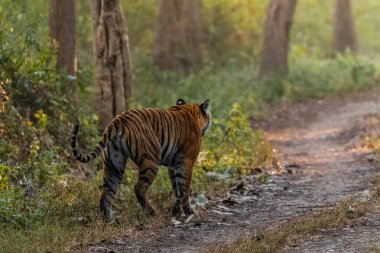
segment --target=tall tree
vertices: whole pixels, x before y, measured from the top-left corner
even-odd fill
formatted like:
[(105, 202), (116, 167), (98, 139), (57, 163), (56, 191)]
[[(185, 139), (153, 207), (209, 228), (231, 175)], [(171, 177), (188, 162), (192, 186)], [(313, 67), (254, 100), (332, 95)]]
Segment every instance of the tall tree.
[(336, 0), (335, 3), (334, 24), (333, 37), (333, 48), (336, 53), (344, 52), (347, 48), (354, 52), (357, 50), (357, 43), (355, 27), (354, 22), (352, 16), (352, 7), (351, 0)]
[(93, 25), (93, 32), (94, 52), (96, 60), (96, 80), (100, 90), (99, 95), (100, 103), (99, 114), (100, 126), (105, 127), (115, 115), (125, 110), (132, 92), (132, 77), (130, 55), (126, 22), (120, 8), (120, 4), (119, 0), (90, 0)]
[(202, 30), (201, 13), (202, 5), (201, 0), (159, 0), (159, 11), (156, 26), (154, 53), (154, 58), (156, 65), (158, 65), (160, 69), (169, 70), (181, 70), (187, 73), (194, 69), (196, 69), (202, 64), (201, 42), (202, 38)]
[[(75, 14), (75, 0), (67, 0), (63, 1), (57, 0), (50, 0), (49, 11), (49, 23), (51, 36), (53, 43), (57, 48), (57, 62), (56, 64), (57, 70), (64, 71), (69, 75), (74, 76), (75, 74), (75, 27), (76, 23)], [(68, 91), (72, 93), (75, 89), (74, 82), (69, 82), (69, 87)]]
[(297, 1), (298, 0), (271, 0), (267, 8), (266, 19), (264, 27), (264, 39), (260, 57), (260, 77), (265, 77), (271, 73), (282, 74), (287, 74), (288, 68), (288, 47), (291, 27)]

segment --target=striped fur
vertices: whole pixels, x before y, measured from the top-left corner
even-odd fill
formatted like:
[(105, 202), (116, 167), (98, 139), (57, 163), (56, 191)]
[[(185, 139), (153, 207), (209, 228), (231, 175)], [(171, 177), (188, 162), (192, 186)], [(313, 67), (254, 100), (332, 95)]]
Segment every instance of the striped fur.
[(139, 168), (139, 178), (135, 188), (136, 197), (142, 207), (153, 214), (154, 210), (146, 198), (146, 193), (149, 187), (153, 182), (158, 172), (158, 168), (161, 164), (169, 168), (169, 175), (176, 198), (172, 208), (172, 215), (178, 215), (182, 210), (187, 216), (193, 213), (189, 202), (190, 186), (193, 166), (200, 150), (201, 138), (211, 123), (211, 115), (209, 111), (209, 99), (200, 104), (186, 104), (184, 100), (179, 99), (176, 105), (166, 109), (151, 108), (133, 109), (116, 116), (106, 128), (102, 139), (89, 154), (84, 155), (77, 149), (77, 136), (79, 129), (78, 125), (74, 126), (71, 139), (71, 146), (74, 157), (82, 163), (86, 163), (95, 158), (104, 150), (104, 180), (102, 192), (100, 199), (100, 209), (105, 218), (110, 219), (112, 215), (111, 205), (119, 185), (123, 177), (126, 163), (129, 157)]

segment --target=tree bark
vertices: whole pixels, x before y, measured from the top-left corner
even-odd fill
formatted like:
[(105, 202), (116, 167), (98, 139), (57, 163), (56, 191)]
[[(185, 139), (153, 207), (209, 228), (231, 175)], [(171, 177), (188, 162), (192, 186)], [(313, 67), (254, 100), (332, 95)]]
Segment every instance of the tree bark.
[[(49, 23), (51, 36), (54, 46), (57, 47), (57, 59), (56, 66), (57, 70), (65, 72), (69, 75), (74, 76), (76, 71), (75, 66), (75, 27), (76, 23), (75, 14), (75, 0), (67, 0), (63, 1), (55, 0), (50, 0), (49, 13)], [(75, 83), (71, 81), (68, 82), (69, 88), (69, 92), (75, 92)]]
[(132, 93), (132, 77), (130, 55), (126, 22), (120, 8), (120, 4), (119, 0), (90, 0), (93, 25), (93, 30), (94, 52), (96, 64), (95, 70), (97, 83), (99, 87), (99, 98), (100, 102), (99, 115), (100, 126), (104, 127), (111, 121), (113, 117), (122, 112), (125, 111)]
[(267, 9), (265, 25), (264, 26), (264, 39), (260, 57), (260, 69), (259, 74), (261, 78), (265, 77), (271, 74), (277, 74), (286, 75), (288, 71), (288, 47), (291, 27), (297, 1), (298, 0), (271, 0)]
[(352, 7), (351, 0), (336, 0), (335, 3), (334, 26), (333, 43), (333, 48), (335, 53), (341, 53), (348, 49), (349, 49), (354, 53), (357, 49), (357, 43), (355, 27), (354, 22), (352, 16)]
[(160, 69), (165, 70), (183, 71), (187, 73), (200, 67), (202, 63), (202, 55), (201, 50), (202, 32), (201, 11), (202, 7), (201, 0), (159, 0), (159, 11), (156, 26), (154, 53), (154, 59), (155, 63)]

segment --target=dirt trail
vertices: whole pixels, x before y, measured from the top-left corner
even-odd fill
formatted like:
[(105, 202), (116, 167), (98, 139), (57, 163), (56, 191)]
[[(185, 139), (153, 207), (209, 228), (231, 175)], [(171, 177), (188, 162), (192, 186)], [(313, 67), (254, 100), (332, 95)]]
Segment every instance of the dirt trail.
[[(101, 245), (119, 252), (198, 252), (218, 242), (232, 241), (244, 235), (254, 233), (256, 229), (264, 228), (306, 213), (333, 205), (337, 202), (351, 195), (372, 188), (371, 179), (376, 172), (370, 152), (357, 145), (358, 136), (362, 130), (360, 122), (370, 115), (380, 117), (380, 96), (379, 90), (352, 95), (347, 98), (304, 104), (283, 108), (273, 113), (273, 118), (267, 121), (266, 136), (274, 146), (287, 173), (280, 176), (272, 176), (268, 184), (260, 186), (249, 185), (249, 177), (247, 181), (249, 192), (237, 199), (239, 203), (229, 206), (217, 199), (208, 210), (208, 214), (202, 216), (202, 220), (183, 226), (168, 225), (159, 231), (142, 231), (143, 236), (123, 238), (123, 243), (109, 242)], [(283, 249), (288, 252), (363, 252), (360, 249), (376, 246), (375, 242), (380, 242), (380, 209), (364, 218), (363, 226), (328, 231), (320, 235), (304, 239), (294, 247)]]

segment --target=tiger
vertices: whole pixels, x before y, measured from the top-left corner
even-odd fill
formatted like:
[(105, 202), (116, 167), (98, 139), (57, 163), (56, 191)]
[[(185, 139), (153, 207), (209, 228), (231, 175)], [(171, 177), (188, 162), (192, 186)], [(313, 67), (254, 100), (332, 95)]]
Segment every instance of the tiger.
[(86, 163), (94, 159), (103, 151), (103, 168), (104, 172), (102, 189), (99, 202), (100, 214), (107, 220), (112, 220), (112, 204), (119, 185), (123, 177), (127, 160), (131, 159), (138, 167), (138, 180), (134, 188), (135, 195), (141, 208), (154, 216), (155, 210), (146, 197), (147, 190), (156, 178), (160, 165), (167, 166), (173, 191), (176, 199), (171, 207), (171, 215), (177, 216), (183, 213), (186, 217), (195, 214), (189, 200), (193, 166), (199, 154), (204, 134), (211, 124), (210, 100), (206, 99), (202, 104), (188, 104), (182, 99), (178, 99), (175, 105), (166, 109), (152, 108), (143, 108), (131, 109), (116, 115), (105, 129), (102, 138), (91, 152), (83, 155), (77, 146), (77, 137), (79, 130), (79, 124), (74, 125), (71, 137), (71, 148), (73, 156), (81, 163)]

